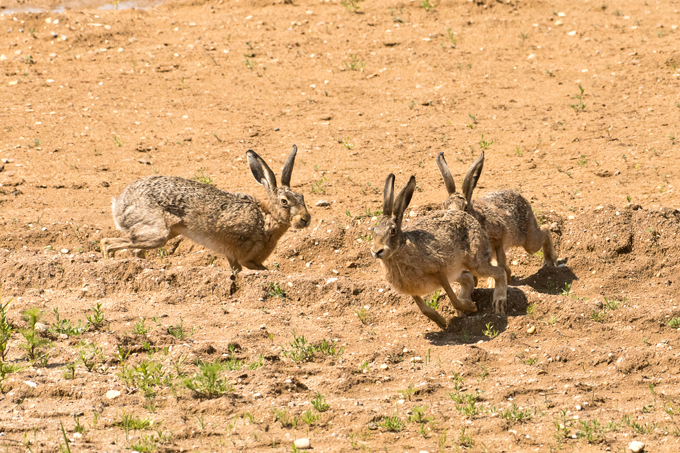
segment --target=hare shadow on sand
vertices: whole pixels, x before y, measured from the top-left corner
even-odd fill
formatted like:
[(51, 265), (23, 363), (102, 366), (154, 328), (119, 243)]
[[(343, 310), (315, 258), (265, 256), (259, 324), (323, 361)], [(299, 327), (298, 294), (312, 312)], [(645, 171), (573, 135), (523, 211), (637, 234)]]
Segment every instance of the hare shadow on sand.
[(516, 286), (529, 286), (539, 293), (546, 294), (558, 295), (569, 292), (572, 282), (579, 279), (567, 265), (561, 266), (547, 266), (541, 267), (535, 274), (520, 278), (513, 276), (512, 280), (512, 284)]
[(508, 317), (526, 315), (528, 303), (527, 297), (521, 289), (514, 287), (508, 287), (506, 307), (506, 313), (502, 315), (493, 314), (493, 288), (475, 288), (472, 295), (472, 300), (476, 303), (478, 310), (475, 314), (464, 317), (455, 317), (451, 319), (445, 331), (429, 332), (424, 337), (434, 345), (459, 345), (476, 343), (481, 340), (488, 341), (492, 339), (487, 334), (491, 334), (494, 338), (507, 329)]

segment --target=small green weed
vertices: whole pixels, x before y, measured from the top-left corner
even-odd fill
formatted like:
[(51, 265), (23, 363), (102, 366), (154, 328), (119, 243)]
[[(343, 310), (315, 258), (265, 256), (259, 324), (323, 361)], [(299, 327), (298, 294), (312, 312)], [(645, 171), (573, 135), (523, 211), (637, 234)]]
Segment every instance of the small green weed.
[(578, 86), (580, 91), (579, 95), (574, 96), (574, 99), (579, 100), (578, 104), (573, 104), (569, 105), (575, 110), (573, 111), (577, 112), (585, 110), (586, 106), (583, 102), (582, 97), (583, 99), (584, 89), (580, 84)]
[(274, 408), (272, 409), (275, 421), (280, 421), (282, 428), (297, 428), (299, 420), (296, 416), (292, 416), (288, 413), (287, 409), (278, 409)]
[(403, 430), (406, 425), (404, 421), (399, 418), (398, 414), (395, 413), (394, 415), (386, 417), (381, 421), (378, 425), (384, 429), (389, 432), (399, 432)]
[(57, 307), (52, 310), (56, 319), (54, 323), (50, 326), (48, 330), (57, 336), (61, 334), (65, 334), (69, 337), (78, 336), (82, 334), (87, 328), (87, 325), (83, 325), (80, 319), (77, 326), (73, 325), (71, 321), (67, 319), (61, 319)]
[(494, 328), (493, 324), (490, 322), (486, 324), (485, 329), (482, 333), (490, 339), (492, 339), (496, 337), (500, 332)]
[(88, 328), (93, 330), (98, 331), (102, 329), (106, 323), (103, 311), (101, 308), (102, 304), (98, 302), (95, 306), (90, 308), (94, 313), (90, 316), (85, 316), (88, 324)]
[(354, 13), (358, 12), (360, 8), (360, 4), (362, 0), (341, 0), (341, 4), (348, 12), (352, 12)]
[(315, 395), (314, 399), (310, 400), (311, 405), (319, 412), (326, 412), (329, 408), (330, 407), (325, 398), (322, 394), (317, 392)]
[(141, 317), (140, 321), (136, 322), (133, 327), (131, 331), (133, 334), (140, 335), (145, 335), (152, 330), (150, 328), (146, 326), (145, 325), (145, 319)]
[(198, 170), (192, 178), (192, 179), (202, 183), (205, 184), (209, 185), (213, 183), (213, 179), (209, 175), (204, 167), (202, 167), (198, 169)]
[(435, 7), (429, 0), (422, 0), (420, 5), (425, 11), (429, 11)]
[(428, 306), (436, 310), (440, 309), (439, 308), (439, 301), (441, 294), (442, 290), (436, 290), (434, 294), (426, 298), (425, 301)]
[(233, 391), (233, 386), (227, 382), (225, 378), (219, 376), (224, 369), (224, 365), (217, 360), (213, 362), (198, 362), (199, 372), (192, 377), (184, 380), (183, 385), (193, 392), (196, 397), (209, 399), (219, 397), (229, 392)]
[(522, 410), (513, 402), (512, 407), (507, 409), (499, 414), (503, 419), (514, 422), (523, 423), (531, 419), (533, 415), (530, 409), (526, 409)]
[(312, 182), (311, 187), (312, 194), (313, 193), (318, 193), (316, 194), (325, 193), (325, 191), (324, 182), (328, 179), (325, 177), (323, 177), (317, 181)]
[(356, 315), (360, 321), (363, 325), (367, 325), (373, 322), (373, 317), (369, 312), (369, 311), (362, 307), (360, 310), (355, 312)]
[(361, 60), (360, 60), (358, 55), (356, 54), (350, 54), (350, 58), (349, 62), (347, 61), (343, 61), (344, 64), (347, 69), (354, 71), (363, 71), (364, 66), (365, 68), (365, 63)]
[(180, 317), (180, 322), (176, 325), (172, 325), (167, 328), (167, 333), (179, 340), (183, 340), (190, 337), (194, 334), (195, 328), (194, 326), (189, 330), (184, 327), (182, 317)]

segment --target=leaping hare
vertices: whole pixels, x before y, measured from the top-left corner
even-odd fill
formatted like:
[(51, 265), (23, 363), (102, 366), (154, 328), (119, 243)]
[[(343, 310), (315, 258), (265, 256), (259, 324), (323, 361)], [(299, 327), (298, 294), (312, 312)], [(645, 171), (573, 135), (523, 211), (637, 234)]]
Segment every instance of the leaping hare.
[(484, 160), (484, 152), (469, 168), (464, 179), (461, 193), (456, 192), (455, 183), (444, 158), (444, 153), (440, 152), (437, 157), (437, 164), (443, 177), (449, 197), (443, 204), (445, 209), (464, 211), (476, 218), (488, 234), (489, 240), (499, 266), (505, 269), (509, 283), (511, 276), (511, 270), (507, 264), (505, 252), (511, 247), (522, 246), (531, 256), (542, 248), (543, 252), (543, 266), (549, 265), (554, 266), (557, 258), (548, 225), (539, 228), (530, 203), (520, 194), (512, 190), (502, 190), (490, 193), (480, 199), (472, 201), (471, 197), (479, 179), (482, 171)]
[(283, 167), (281, 179), (282, 187), (277, 186), (276, 177), (265, 161), (251, 149), (245, 154), (255, 180), (264, 187), (267, 197), (264, 201), (259, 201), (249, 195), (223, 191), (210, 185), (178, 177), (154, 176), (132, 182), (112, 204), (114, 222), (125, 237), (101, 239), (102, 255), (114, 257), (116, 251), (124, 249), (137, 249), (138, 253), (163, 246), (172, 238), (182, 235), (216, 252), (226, 255), (232, 270), (232, 279), (244, 266), (249, 269), (260, 270), (266, 269), (262, 264), (273, 251), (280, 237), (292, 226), (298, 229), (308, 227), (311, 217), (306, 207), (303, 195), (290, 189), (290, 181), (297, 149), (295, 144)]
[[(411, 177), (405, 186), (394, 199), (394, 175), (390, 173), (385, 183), (383, 209), (383, 215), (373, 232), (374, 239), (371, 250), (374, 257), (380, 260), (385, 279), (399, 292), (412, 296), (421, 311), (442, 329), (446, 328), (447, 322), (437, 311), (426, 304), (421, 296), (441, 287), (445, 290), (455, 309), (470, 313), (478, 311), (470, 296), (474, 287), (473, 276), (493, 277), (496, 283), (493, 298), (495, 312), (501, 311), (507, 297), (506, 275), (502, 268), (491, 265), (491, 248), (487, 236), (479, 224), (472, 216), (460, 211), (442, 211), (416, 221), (404, 232), (401, 227), (403, 215), (411, 200), (415, 185), (415, 176)], [(458, 282), (462, 285), (457, 297), (449, 283), (450, 279)]]

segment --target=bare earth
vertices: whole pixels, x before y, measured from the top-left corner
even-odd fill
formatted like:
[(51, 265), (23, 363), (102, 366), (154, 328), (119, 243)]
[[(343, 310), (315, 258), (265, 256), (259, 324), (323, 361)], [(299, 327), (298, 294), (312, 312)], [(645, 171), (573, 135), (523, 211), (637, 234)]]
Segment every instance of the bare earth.
[[(667, 1), (439, 0), (429, 11), (418, 1), (367, 1), (356, 14), (335, 1), (171, 1), (152, 9), (0, 15), (0, 280), (9, 320), (17, 330), (9, 340), (0, 395), (0, 447), (11, 452), (55, 452), (67, 448), (60, 422), (73, 452), (291, 451), (294, 439), (309, 438), (315, 451), (625, 451), (633, 439), (646, 443), (646, 451), (680, 451), (680, 348), (679, 335), (680, 215), (677, 194), (680, 128), (678, 3)], [(479, 313), (455, 319), (448, 299), (439, 298), (440, 312), (452, 320), (445, 332), (424, 317), (410, 298), (389, 289), (370, 253), (371, 230), (387, 174), (394, 171), (398, 188), (414, 173), (418, 184), (407, 219), (438, 209), (447, 195), (434, 158), (443, 150), (457, 183), (484, 148), (487, 159), (476, 196), (504, 188), (515, 188), (530, 200), (539, 219), (550, 226), (562, 267), (540, 269), (541, 258), (513, 248), (507, 256), (512, 269), (507, 316), (494, 316), (486, 280), (473, 294)], [(293, 143), (300, 147), (292, 180), (294, 189), (304, 193), (313, 220), (310, 228), (285, 234), (263, 272), (245, 271), (232, 283), (227, 259), (179, 238), (141, 260), (128, 253), (104, 260), (99, 252), (99, 239), (116, 235), (109, 203), (133, 180), (155, 174), (210, 178), (217, 188), (263, 196), (245, 161), (245, 150), (255, 149), (278, 174)], [(20, 314), (31, 306), (44, 312), (46, 364), (28, 362), (21, 332), (29, 326)], [(76, 327), (99, 302), (106, 322), (81, 333), (55, 328), (55, 308)], [(199, 363), (222, 363), (214, 396), (201, 391)], [(330, 406), (322, 413), (310, 403), (319, 392)], [(302, 337), (317, 348), (303, 358)], [(21, 7), (26, 2), (10, 0), (5, 8)]]

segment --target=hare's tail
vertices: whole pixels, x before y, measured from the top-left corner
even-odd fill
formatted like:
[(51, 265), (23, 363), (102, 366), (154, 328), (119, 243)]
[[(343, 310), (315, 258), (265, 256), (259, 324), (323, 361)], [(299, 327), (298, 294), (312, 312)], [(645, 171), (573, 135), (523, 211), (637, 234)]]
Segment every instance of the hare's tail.
[(120, 230), (122, 230), (120, 225), (118, 222), (116, 214), (116, 210), (117, 198), (112, 196), (111, 209), (112, 207), (113, 219), (117, 229)]

